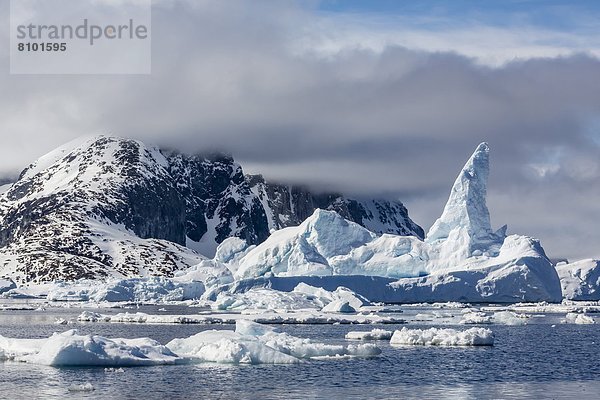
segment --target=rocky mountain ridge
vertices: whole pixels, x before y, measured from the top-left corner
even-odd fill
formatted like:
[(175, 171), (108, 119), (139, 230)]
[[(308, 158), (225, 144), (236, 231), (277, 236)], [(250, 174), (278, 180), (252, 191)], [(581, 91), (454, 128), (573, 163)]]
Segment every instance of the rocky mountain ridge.
[(204, 255), (212, 256), (218, 244), (230, 236), (240, 237), (250, 244), (259, 244), (269, 236), (271, 230), (299, 224), (317, 208), (335, 210), (348, 219), (379, 233), (401, 233), (423, 237), (423, 230), (411, 220), (405, 207), (400, 202), (351, 200), (337, 194), (315, 195), (304, 189), (270, 184), (261, 179), (244, 175), (242, 167), (229, 156), (219, 154), (207, 156), (189, 155), (149, 147), (138, 141), (109, 136), (94, 136), (75, 140), (45, 155), (23, 171), (17, 181), (0, 193), (0, 275), (22, 282), (40, 282), (59, 279), (102, 278), (110, 276), (129, 277), (152, 275), (170, 276), (176, 271), (196, 264), (205, 259)]

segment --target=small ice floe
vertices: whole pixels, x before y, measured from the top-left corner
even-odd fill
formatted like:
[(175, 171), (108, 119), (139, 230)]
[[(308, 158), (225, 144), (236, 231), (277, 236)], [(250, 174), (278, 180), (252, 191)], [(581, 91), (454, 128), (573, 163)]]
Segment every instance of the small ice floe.
[(62, 318), (56, 318), (54, 322), (55, 324), (60, 325), (67, 325), (72, 323), (72, 322), (66, 319)]
[(80, 335), (75, 329), (41, 339), (19, 339), (0, 336), (0, 360), (9, 360), (51, 366), (104, 366), (106, 372), (122, 372), (121, 367), (148, 366), (206, 362), (236, 364), (296, 364), (305, 360), (324, 359), (337, 359), (375, 356), (381, 353), (380, 349), (372, 344), (327, 344), (282, 333), (271, 327), (244, 320), (238, 320), (235, 331), (217, 330), (204, 331), (190, 337), (172, 340), (165, 346), (149, 338), (126, 339), (122, 338), (106, 338), (95, 335)]
[(352, 306), (351, 306), (349, 302), (341, 299), (333, 301), (325, 306), (321, 311), (323, 312), (342, 313), (355, 313), (357, 310)]
[(78, 384), (73, 384), (68, 387), (68, 391), (71, 392), (90, 392), (95, 390), (95, 388), (91, 383), (87, 382), (88, 383)]
[(285, 333), (279, 333), (276, 329), (249, 321), (239, 320), (236, 324), (236, 331), (226, 331), (218, 330), (204, 331), (190, 337), (182, 339), (175, 339), (168, 343), (167, 347), (178, 354), (203, 362), (227, 363), (232, 364), (293, 364), (310, 359), (361, 357), (371, 357), (380, 354), (381, 349), (371, 344), (334, 345), (321, 343), (306, 339), (295, 337)]
[(336, 323), (345, 324), (397, 324), (406, 323), (404, 319), (392, 315), (384, 316), (373, 314), (363, 314), (314, 311), (310, 310), (304, 311), (286, 312), (255, 310), (243, 310), (239, 313), (170, 315), (166, 314), (148, 314), (139, 312), (133, 313), (101, 314), (84, 310), (76, 319), (81, 322), (141, 323), (160, 324), (164, 323), (173, 324), (233, 324), (238, 320), (250, 320), (258, 323), (269, 324), (332, 324)]
[(177, 355), (161, 344), (149, 338), (125, 339), (120, 338), (110, 339), (95, 335), (80, 335), (77, 330), (71, 330), (58, 334), (54, 334), (48, 338), (40, 339), (17, 339), (0, 336), (0, 358), (36, 364), (52, 366), (107, 366), (111, 367), (126, 366), (138, 366), (172, 364), (182, 361)]
[(393, 332), (381, 329), (374, 329), (371, 331), (354, 331), (348, 332), (345, 336), (346, 339), (353, 340), (387, 340), (391, 339)]
[(518, 314), (514, 312), (510, 311), (501, 311), (493, 314), (492, 319), (494, 323), (506, 325), (511, 325), (515, 326), (520, 325), (526, 325), (527, 323), (528, 316), (524, 314)]
[(391, 339), (390, 343), (394, 345), (426, 345), (449, 346), (492, 346), (494, 342), (494, 336), (491, 330), (483, 328), (471, 328), (463, 331), (452, 329), (431, 328), (429, 329), (411, 329), (403, 328), (400, 330), (396, 330)]
[(562, 320), (563, 323), (582, 324), (595, 324), (595, 322), (593, 318), (584, 314), (576, 313), (567, 313), (563, 322)]
[(126, 371), (122, 368), (108, 367), (106, 368), (104, 368), (104, 372), (111, 373), (115, 372), (116, 373), (121, 373)]
[(463, 314), (463, 317), (459, 324), (491, 324), (492, 320), (491, 316), (489, 316), (482, 312), (468, 312)]

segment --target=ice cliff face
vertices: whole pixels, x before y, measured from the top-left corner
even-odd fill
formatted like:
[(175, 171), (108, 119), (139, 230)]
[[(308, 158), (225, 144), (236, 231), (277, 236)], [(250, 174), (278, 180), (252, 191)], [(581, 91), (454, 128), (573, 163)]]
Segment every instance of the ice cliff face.
[(255, 179), (245, 176), (242, 169), (231, 157), (219, 154), (206, 156), (188, 155), (147, 147), (142, 142), (110, 136), (95, 136), (75, 140), (42, 157), (23, 171), (17, 182), (0, 189), (0, 276), (10, 277), (20, 282), (35, 282), (64, 279), (117, 277), (121, 278), (153, 275), (170, 276), (177, 270), (188, 268), (205, 259), (201, 253), (212, 257), (218, 244), (230, 237), (237, 237), (252, 245), (262, 243), (269, 235), (270, 230), (301, 223), (319, 205), (327, 208), (334, 207), (351, 219), (363, 224), (377, 224), (379, 231), (423, 232), (410, 218), (400, 202), (368, 201), (363, 203), (334, 195), (316, 196), (307, 191), (302, 192), (307, 201), (291, 201), (288, 207), (282, 205), (280, 196), (283, 186), (271, 185), (261, 180), (259, 189)]
[(575, 262), (558, 264), (556, 268), (561, 284), (564, 298), (569, 300), (586, 301), (595, 301), (600, 300), (600, 260), (586, 259)]

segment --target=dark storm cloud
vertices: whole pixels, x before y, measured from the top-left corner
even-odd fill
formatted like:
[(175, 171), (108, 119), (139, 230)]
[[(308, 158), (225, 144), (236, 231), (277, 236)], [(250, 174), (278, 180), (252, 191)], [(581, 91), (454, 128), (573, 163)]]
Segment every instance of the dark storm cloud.
[[(13, 173), (44, 152), (78, 135), (106, 132), (193, 151), (221, 149), (232, 153), (250, 172), (261, 172), (271, 179), (296, 182), (353, 193), (398, 196), (407, 204), (414, 219), (427, 228), (440, 213), (456, 173), (479, 142), (488, 140), (492, 149), (489, 201), (494, 224), (508, 223), (510, 231), (540, 237), (550, 256), (599, 256), (600, 233), (595, 226), (600, 219), (600, 122), (600, 61), (584, 54), (530, 59), (495, 66), (460, 54), (461, 47), (435, 52), (392, 44), (377, 49), (366, 46), (346, 46), (327, 53), (312, 47), (316, 36), (339, 38), (329, 21), (323, 24), (309, 2), (295, 6), (282, 2), (237, 3), (233, 2), (158, 2), (153, 11), (153, 73), (149, 76), (1, 76), (0, 126), (3, 136), (0, 158), (4, 172)], [(8, 66), (7, 53), (1, 52), (3, 65)], [(4, 16), (8, 2), (1, 2), (0, 10)], [(3, 35), (9, 21), (3, 18)]]

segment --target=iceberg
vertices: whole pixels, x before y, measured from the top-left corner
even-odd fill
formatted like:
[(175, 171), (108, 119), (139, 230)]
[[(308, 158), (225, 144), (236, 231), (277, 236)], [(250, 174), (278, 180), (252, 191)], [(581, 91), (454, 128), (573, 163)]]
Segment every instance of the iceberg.
[(449, 328), (445, 329), (436, 328), (424, 329), (411, 329), (403, 328), (400, 330), (396, 330), (391, 338), (390, 343), (394, 345), (426, 345), (449, 346), (492, 346), (494, 342), (494, 336), (491, 330), (483, 328), (471, 328), (467, 330), (461, 331)]
[(501, 311), (493, 314), (492, 318), (493, 322), (499, 324), (516, 326), (521, 325), (526, 325), (528, 316), (524, 314), (518, 314), (514, 312), (510, 311)]
[(374, 329), (370, 331), (350, 331), (345, 335), (345, 339), (352, 340), (390, 340), (392, 336), (393, 332), (381, 329)]
[(561, 283), (563, 297), (568, 300), (583, 301), (595, 301), (600, 300), (600, 260), (587, 259), (571, 263), (562, 263), (555, 266)]
[[(563, 298), (558, 276), (538, 240), (526, 236), (506, 235), (506, 226), (494, 231), (491, 227), (489, 211), (486, 204), (487, 182), (489, 171), (489, 146), (483, 142), (476, 149), (456, 178), (441, 216), (436, 220), (423, 241), (413, 236), (377, 235), (331, 211), (317, 210), (299, 226), (276, 231), (265, 241), (227, 265), (237, 280), (288, 278), (299, 276), (322, 277), (324, 282), (331, 276), (376, 276), (398, 279), (392, 283), (384, 283), (378, 292), (386, 294), (370, 300), (402, 303), (450, 301), (473, 302), (559, 301)], [(351, 286), (356, 293), (364, 294), (355, 287)]]

